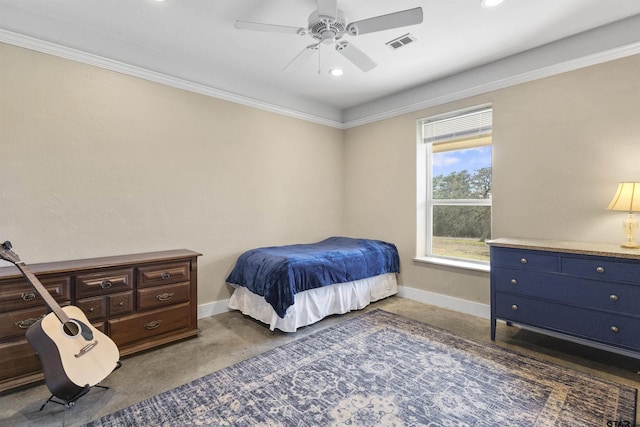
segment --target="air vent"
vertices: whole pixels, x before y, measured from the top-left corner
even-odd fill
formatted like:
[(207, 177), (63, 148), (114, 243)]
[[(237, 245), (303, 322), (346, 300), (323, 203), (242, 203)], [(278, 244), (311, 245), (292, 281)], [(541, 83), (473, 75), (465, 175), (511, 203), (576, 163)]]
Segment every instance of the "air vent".
[(400, 48), (416, 41), (417, 39), (412, 35), (408, 33), (402, 36), (388, 42), (385, 44), (388, 46), (393, 50), (396, 50)]

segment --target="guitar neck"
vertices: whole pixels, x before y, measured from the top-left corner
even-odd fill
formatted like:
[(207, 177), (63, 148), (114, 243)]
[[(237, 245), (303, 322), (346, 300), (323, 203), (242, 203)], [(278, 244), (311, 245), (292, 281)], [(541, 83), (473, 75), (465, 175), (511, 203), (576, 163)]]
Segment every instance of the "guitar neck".
[(61, 323), (65, 324), (69, 322), (69, 318), (59, 305), (39, 280), (22, 261), (15, 263), (15, 264), (43, 299), (48, 307), (53, 311)]

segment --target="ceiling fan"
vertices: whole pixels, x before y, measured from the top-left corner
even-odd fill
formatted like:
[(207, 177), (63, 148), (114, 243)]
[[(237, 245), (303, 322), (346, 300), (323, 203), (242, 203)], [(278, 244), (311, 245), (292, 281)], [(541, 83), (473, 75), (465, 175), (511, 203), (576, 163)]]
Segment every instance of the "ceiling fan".
[(421, 7), (396, 12), (349, 23), (344, 13), (337, 8), (337, 0), (317, 0), (317, 9), (309, 15), (307, 28), (235, 20), (236, 29), (296, 34), (304, 36), (309, 35), (317, 41), (303, 49), (282, 71), (296, 69), (310, 59), (322, 44), (330, 45), (335, 43), (335, 49), (348, 60), (365, 72), (369, 71), (377, 65), (370, 57), (350, 42), (341, 39), (345, 35), (354, 36), (423, 23), (423, 12)]

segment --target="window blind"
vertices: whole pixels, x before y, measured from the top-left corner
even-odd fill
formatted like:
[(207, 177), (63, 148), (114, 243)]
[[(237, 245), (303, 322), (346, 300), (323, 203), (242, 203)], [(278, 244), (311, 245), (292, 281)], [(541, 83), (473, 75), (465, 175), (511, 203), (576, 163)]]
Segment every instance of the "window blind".
[(435, 143), (447, 141), (460, 140), (475, 138), (479, 138), (490, 135), (492, 131), (492, 108), (483, 108), (483, 109), (448, 117), (431, 119), (423, 122), (423, 143)]

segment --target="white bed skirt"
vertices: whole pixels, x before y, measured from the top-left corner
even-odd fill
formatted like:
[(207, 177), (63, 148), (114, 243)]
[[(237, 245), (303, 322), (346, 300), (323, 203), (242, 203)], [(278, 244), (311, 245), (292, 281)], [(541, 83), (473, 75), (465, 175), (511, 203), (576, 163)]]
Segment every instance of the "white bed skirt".
[(251, 292), (246, 287), (236, 286), (228, 304), (228, 308), (239, 310), (244, 314), (269, 325), (271, 330), (278, 329), (284, 332), (294, 332), (300, 327), (312, 324), (331, 314), (343, 314), (353, 310), (358, 310), (364, 308), (371, 302), (382, 299), (397, 293), (397, 280), (395, 272), (380, 275), (355, 281), (321, 287), (295, 294), (295, 304), (289, 307), (284, 318), (280, 318), (270, 304), (265, 301), (263, 297)]

